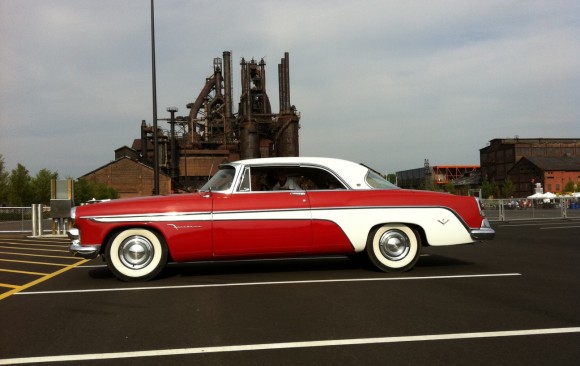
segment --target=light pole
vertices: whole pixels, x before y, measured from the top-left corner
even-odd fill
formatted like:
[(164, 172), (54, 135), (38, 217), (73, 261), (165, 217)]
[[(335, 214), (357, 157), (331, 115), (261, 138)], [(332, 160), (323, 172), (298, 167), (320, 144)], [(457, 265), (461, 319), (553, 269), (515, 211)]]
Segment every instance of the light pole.
[(152, 83), (153, 105), (153, 131), (154, 155), (153, 159), (154, 177), (154, 185), (153, 194), (157, 196), (160, 192), (159, 187), (159, 163), (158, 156), (157, 115), (157, 107), (156, 84), (156, 73), (155, 50), (155, 42), (154, 19), (154, 0), (151, 0), (151, 39), (152, 61)]

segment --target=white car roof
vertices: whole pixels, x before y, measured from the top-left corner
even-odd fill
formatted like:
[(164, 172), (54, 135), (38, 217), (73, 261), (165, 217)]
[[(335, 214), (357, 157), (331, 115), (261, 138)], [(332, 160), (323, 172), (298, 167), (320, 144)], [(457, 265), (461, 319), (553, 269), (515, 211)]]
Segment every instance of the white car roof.
[(326, 168), (332, 171), (342, 178), (352, 189), (367, 189), (371, 188), (364, 180), (369, 169), (362, 165), (346, 160), (333, 158), (319, 157), (273, 157), (271, 158), (265, 158), (249, 159), (236, 161), (230, 164), (237, 164), (257, 166), (296, 165), (321, 166)]

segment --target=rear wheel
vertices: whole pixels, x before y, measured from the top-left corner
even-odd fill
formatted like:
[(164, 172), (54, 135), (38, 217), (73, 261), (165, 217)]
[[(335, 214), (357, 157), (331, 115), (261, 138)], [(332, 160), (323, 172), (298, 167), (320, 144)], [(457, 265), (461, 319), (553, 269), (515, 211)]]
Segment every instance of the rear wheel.
[(420, 237), (416, 231), (408, 226), (401, 224), (388, 224), (380, 227), (372, 231), (369, 235), (366, 251), (370, 260), (377, 269), (386, 272), (401, 272), (409, 270), (415, 265), (419, 258), (420, 254), (421, 244)]
[(167, 263), (168, 253), (167, 247), (163, 239), (159, 236), (151, 231), (144, 229), (127, 229), (116, 235), (109, 243), (106, 250), (107, 260), (107, 265), (116, 277), (124, 281), (145, 281), (153, 278), (160, 273)]

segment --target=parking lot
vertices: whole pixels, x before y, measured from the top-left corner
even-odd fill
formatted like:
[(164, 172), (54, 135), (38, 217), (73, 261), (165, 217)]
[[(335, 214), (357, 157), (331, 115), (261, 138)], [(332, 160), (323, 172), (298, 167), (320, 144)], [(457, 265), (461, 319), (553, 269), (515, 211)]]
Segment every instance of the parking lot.
[(496, 239), (482, 244), (425, 249), (416, 267), (410, 273), (386, 274), (366, 269), (344, 257), (286, 259), (170, 264), (157, 280), (141, 283), (123, 283), (114, 278), (100, 259), (86, 261), (68, 256), (64, 239), (29, 239), (22, 235), (0, 236), (0, 356), (0, 364), (160, 365), (165, 364), (226, 365), (385, 365), (429, 365), (576, 365), (580, 360), (580, 220), (495, 222)]

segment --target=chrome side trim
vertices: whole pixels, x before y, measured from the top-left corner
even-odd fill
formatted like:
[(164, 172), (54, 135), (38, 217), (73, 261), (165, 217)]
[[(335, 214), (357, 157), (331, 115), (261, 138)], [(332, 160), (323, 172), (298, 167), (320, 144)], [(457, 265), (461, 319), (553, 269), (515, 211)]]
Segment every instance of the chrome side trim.
[(168, 222), (181, 221), (207, 221), (211, 220), (211, 212), (200, 212), (178, 213), (171, 212), (167, 213), (139, 214), (134, 214), (99, 216), (82, 216), (81, 219), (87, 219), (92, 221), (105, 223), (114, 222), (163, 222), (170, 221)]

